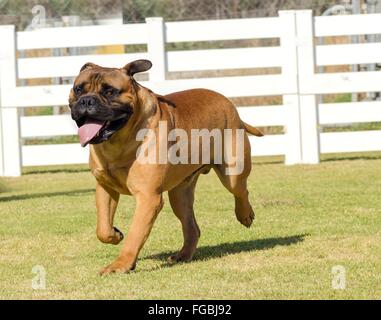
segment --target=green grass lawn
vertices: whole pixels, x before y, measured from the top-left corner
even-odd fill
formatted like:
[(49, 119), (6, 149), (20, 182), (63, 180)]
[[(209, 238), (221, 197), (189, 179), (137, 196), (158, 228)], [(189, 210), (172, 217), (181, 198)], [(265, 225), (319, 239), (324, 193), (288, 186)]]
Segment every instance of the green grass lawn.
[[(344, 160), (327, 161), (315, 166), (285, 166), (281, 163), (263, 162), (255, 164), (249, 183), (250, 196), (256, 212), (256, 220), (251, 229), (244, 228), (235, 219), (232, 196), (222, 187), (214, 173), (201, 177), (197, 189), (195, 209), (201, 231), (199, 247), (193, 262), (171, 266), (166, 263), (166, 258), (182, 246), (182, 236), (180, 224), (171, 211), (167, 201), (139, 258), (137, 268), (133, 273), (101, 277), (97, 274), (101, 267), (112, 261), (118, 254), (120, 247), (100, 243), (95, 235), (94, 179), (84, 166), (27, 169), (21, 178), (3, 179), (0, 184), (0, 299), (31, 299), (147, 299), (278, 299), (345, 299), (362, 298), (381, 299), (381, 154), (368, 157), (356, 157)], [(116, 226), (127, 233), (135, 202), (129, 197), (123, 197), (117, 212)], [(33, 290), (31, 284), (34, 275), (31, 270), (37, 264), (46, 269), (46, 290)], [(346, 271), (346, 290), (332, 289), (332, 267), (342, 265)]]

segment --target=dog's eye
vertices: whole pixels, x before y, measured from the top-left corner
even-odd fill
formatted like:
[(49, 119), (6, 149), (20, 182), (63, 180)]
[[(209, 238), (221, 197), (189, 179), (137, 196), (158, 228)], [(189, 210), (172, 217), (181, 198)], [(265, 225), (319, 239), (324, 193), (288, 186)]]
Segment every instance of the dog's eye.
[(112, 97), (119, 93), (119, 91), (117, 89), (113, 88), (106, 88), (108, 89), (104, 90), (103, 94), (108, 97)]
[(77, 96), (81, 95), (82, 91), (82, 86), (75, 86), (73, 89), (74, 92), (76, 96)]

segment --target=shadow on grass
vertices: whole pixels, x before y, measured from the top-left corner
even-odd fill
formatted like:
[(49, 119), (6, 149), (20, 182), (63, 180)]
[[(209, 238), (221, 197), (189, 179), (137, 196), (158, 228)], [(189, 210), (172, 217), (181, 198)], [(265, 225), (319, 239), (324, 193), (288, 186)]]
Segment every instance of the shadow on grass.
[(26, 171), (22, 173), (25, 175), (42, 174), (46, 174), (65, 173), (73, 173), (90, 172), (90, 169), (88, 168), (59, 168), (55, 169), (50, 169), (44, 170), (46, 169), (36, 170), (24, 170)]
[(356, 155), (358, 156), (352, 155), (345, 156), (329, 157), (326, 156), (320, 161), (325, 162), (342, 161), (347, 160), (345, 161), (364, 160), (380, 160), (381, 158), (381, 153), (378, 155)]
[(266, 165), (277, 164), (281, 164), (285, 162), (284, 156), (260, 156), (256, 157), (252, 157), (252, 161), (251, 161), (253, 165)]
[(95, 192), (95, 189), (84, 189), (80, 190), (65, 191), (55, 192), (37, 193), (25, 194), (8, 196), (4, 197), (0, 197), (0, 202), (5, 202), (21, 200), (26, 200), (40, 198), (49, 197), (66, 196), (81, 195), (86, 194), (91, 192)]
[[(245, 241), (236, 242), (232, 243), (224, 243), (216, 245), (199, 247), (196, 251), (193, 261), (207, 260), (207, 259), (220, 257), (231, 254), (237, 254), (237, 253), (271, 249), (277, 246), (287, 246), (295, 244), (304, 241), (305, 237), (309, 236), (309, 234), (303, 234), (299, 235), (296, 235), (284, 237), (278, 237)], [(165, 260), (171, 255), (175, 253), (167, 251), (168, 252), (164, 252), (143, 258), (143, 260), (147, 259)]]

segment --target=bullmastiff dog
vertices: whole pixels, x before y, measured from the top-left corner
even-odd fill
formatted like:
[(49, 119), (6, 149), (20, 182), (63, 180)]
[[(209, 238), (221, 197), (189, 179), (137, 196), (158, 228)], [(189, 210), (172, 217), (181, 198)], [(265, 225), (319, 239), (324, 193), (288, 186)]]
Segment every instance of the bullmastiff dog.
[[(181, 222), (184, 240), (181, 250), (169, 258), (170, 263), (192, 260), (200, 235), (193, 208), (195, 187), (199, 175), (213, 169), (226, 189), (234, 195), (236, 217), (245, 227), (250, 227), (254, 218), (254, 213), (248, 199), (247, 180), (251, 170), (251, 153), (247, 132), (257, 136), (263, 136), (259, 130), (243, 122), (240, 118), (235, 107), (230, 100), (218, 93), (204, 89), (196, 89), (177, 92), (163, 96), (155, 93), (141, 85), (133, 78), (134, 74), (149, 70), (153, 64), (147, 60), (138, 60), (127, 64), (122, 68), (106, 68), (90, 63), (85, 64), (76, 78), (69, 99), (72, 118), (77, 124), (80, 141), (83, 146), (90, 144), (90, 155), (89, 166), (96, 179), (97, 236), (101, 242), (116, 245), (124, 239), (123, 233), (113, 225), (114, 218), (120, 195), (132, 195), (136, 201), (136, 206), (128, 234), (118, 258), (100, 271), (101, 275), (117, 272), (122, 273), (130, 271), (135, 268), (139, 252), (149, 235), (156, 218), (163, 206), (163, 193), (168, 191), (169, 201), (175, 215)], [(176, 128), (190, 135), (194, 129), (221, 130), (231, 129), (234, 137), (240, 128), (243, 133), (241, 141), (231, 138), (229, 143), (243, 148), (242, 157), (234, 161), (242, 163), (242, 170), (235, 174), (228, 173), (229, 163), (217, 161), (215, 152), (209, 152), (206, 160), (183, 163), (159, 161), (139, 161), (137, 154), (141, 151), (142, 144), (149, 142), (159, 142), (154, 146), (160, 154), (161, 134), (155, 136), (163, 122), (167, 133)], [(142, 129), (149, 130), (155, 135), (146, 135), (143, 139), (136, 139)], [(178, 137), (164, 145), (167, 149), (177, 141)], [(200, 144), (198, 151), (203, 152), (204, 146)], [(212, 150), (215, 137), (210, 141)], [(186, 157), (190, 158), (194, 153), (190, 152)]]

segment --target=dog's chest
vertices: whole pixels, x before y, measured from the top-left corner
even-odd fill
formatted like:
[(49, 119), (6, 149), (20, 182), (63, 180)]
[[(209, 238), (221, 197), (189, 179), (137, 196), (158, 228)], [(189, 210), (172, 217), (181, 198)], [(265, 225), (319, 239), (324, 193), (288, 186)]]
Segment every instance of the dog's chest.
[(92, 170), (92, 172), (95, 177), (100, 184), (105, 185), (121, 194), (125, 194), (129, 195), (131, 194), (127, 186), (127, 174), (123, 172), (124, 171), (120, 169), (118, 170), (109, 170), (101, 168), (96, 168)]

